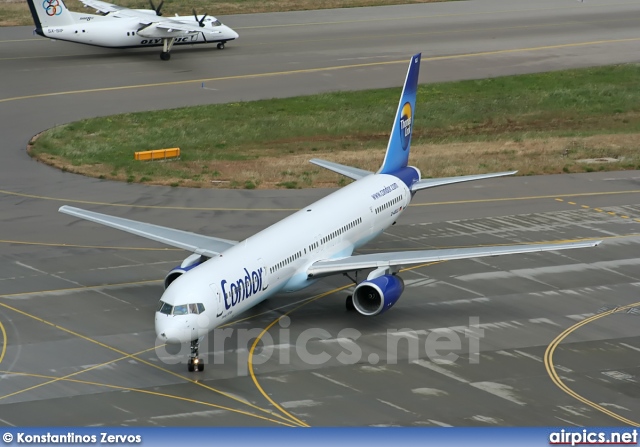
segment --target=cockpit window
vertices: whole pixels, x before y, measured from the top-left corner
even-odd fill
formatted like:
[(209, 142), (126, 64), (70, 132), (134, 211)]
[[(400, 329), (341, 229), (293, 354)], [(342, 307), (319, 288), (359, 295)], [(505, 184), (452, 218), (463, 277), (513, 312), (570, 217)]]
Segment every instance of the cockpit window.
[(198, 314), (203, 313), (205, 309), (204, 305), (201, 303), (192, 303), (180, 305), (173, 306), (162, 301), (160, 301), (158, 306), (157, 311), (163, 313), (167, 315), (177, 315)]
[(213, 27), (221, 26), (223, 24), (218, 20), (214, 20), (216, 21), (212, 21), (211, 23)]
[(171, 314), (173, 307), (173, 306), (162, 301), (159, 301), (157, 311), (164, 314), (169, 315)]
[(173, 311), (173, 315), (186, 315), (188, 312), (187, 305), (178, 305), (174, 307)]

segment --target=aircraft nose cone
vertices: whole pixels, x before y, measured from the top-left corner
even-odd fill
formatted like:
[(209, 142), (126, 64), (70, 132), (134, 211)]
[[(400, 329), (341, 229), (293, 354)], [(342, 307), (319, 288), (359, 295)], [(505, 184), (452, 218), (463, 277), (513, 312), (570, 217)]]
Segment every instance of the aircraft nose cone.
[(231, 37), (231, 39), (237, 39), (239, 36), (239, 34), (230, 28), (228, 28), (228, 31)]
[(189, 330), (188, 326), (175, 320), (172, 316), (168, 316), (161, 313), (156, 313), (155, 322), (155, 331), (158, 339), (166, 343), (186, 343), (191, 341), (192, 337), (191, 331)]

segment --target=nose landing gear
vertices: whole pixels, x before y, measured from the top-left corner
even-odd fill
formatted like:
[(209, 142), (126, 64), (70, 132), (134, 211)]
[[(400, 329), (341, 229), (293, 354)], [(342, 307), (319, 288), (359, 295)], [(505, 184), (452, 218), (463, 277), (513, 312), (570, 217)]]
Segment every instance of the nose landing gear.
[(190, 346), (191, 351), (190, 356), (188, 362), (188, 371), (191, 372), (197, 371), (198, 372), (202, 372), (204, 369), (204, 364), (198, 355), (199, 341), (201, 340), (197, 339), (191, 341)]

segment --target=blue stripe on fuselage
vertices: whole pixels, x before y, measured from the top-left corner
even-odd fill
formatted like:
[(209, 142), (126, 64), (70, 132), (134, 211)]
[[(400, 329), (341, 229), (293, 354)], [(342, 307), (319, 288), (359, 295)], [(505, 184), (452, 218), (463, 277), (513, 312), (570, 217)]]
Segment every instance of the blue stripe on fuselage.
[(420, 180), (420, 176), (419, 172), (413, 166), (408, 166), (392, 172), (386, 174), (394, 176), (400, 179), (411, 190), (412, 185)]

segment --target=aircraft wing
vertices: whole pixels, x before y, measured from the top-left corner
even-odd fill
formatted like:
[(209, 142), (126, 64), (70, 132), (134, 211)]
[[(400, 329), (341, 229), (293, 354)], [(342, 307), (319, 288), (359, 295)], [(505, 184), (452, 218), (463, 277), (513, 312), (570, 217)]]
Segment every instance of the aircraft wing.
[(190, 251), (194, 253), (210, 257), (217, 256), (239, 242), (235, 241), (200, 235), (189, 232), (107, 215), (95, 212), (88, 211), (64, 205), (58, 210), (60, 212), (107, 226), (140, 236), (175, 247)]
[(512, 175), (516, 174), (519, 171), (507, 171), (509, 172), (504, 172), (463, 176), (429, 179), (424, 179), (414, 183), (411, 187), (411, 191), (414, 192), (424, 189), (445, 185), (464, 182), (486, 179), (497, 177)]
[(138, 19), (139, 23), (147, 26), (151, 25), (162, 33), (168, 33), (166, 37), (172, 37), (170, 33), (181, 33), (194, 34), (202, 32), (209, 34), (219, 34), (220, 31), (209, 29), (204, 29), (198, 25), (195, 19), (193, 25), (188, 24), (178, 20), (157, 16), (152, 9), (147, 12), (131, 9), (109, 3), (99, 0), (79, 0), (86, 6), (94, 9), (104, 14), (110, 14), (114, 17), (125, 18), (133, 18)]
[(463, 248), (380, 253), (363, 255), (357, 255), (339, 259), (319, 261), (311, 265), (307, 271), (309, 277), (320, 277), (372, 268), (389, 267), (401, 267), (418, 264), (459, 259), (464, 259), (536, 252), (563, 250), (570, 249), (592, 247), (599, 245), (602, 241), (586, 241), (566, 243), (541, 244)]
[(319, 159), (311, 159), (310, 163), (320, 166), (324, 168), (345, 176), (355, 180), (362, 178), (371, 174), (373, 174), (373, 172), (368, 171), (332, 162)]
[[(87, 7), (89, 7), (104, 14), (124, 12), (126, 15), (126, 11), (135, 12), (130, 9), (109, 3), (98, 0), (79, 0)], [(128, 17), (134, 17), (133, 16)]]

